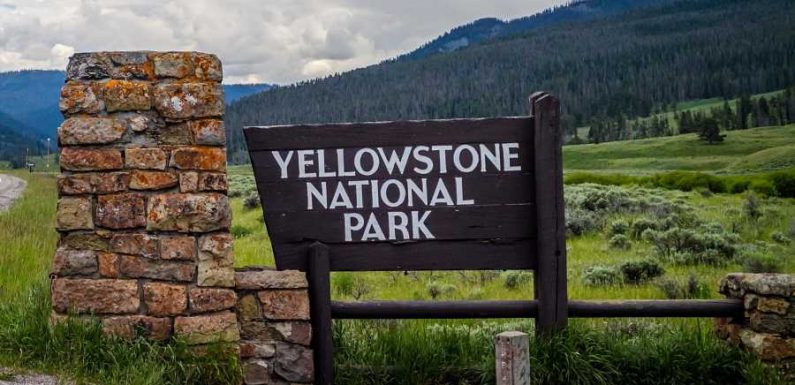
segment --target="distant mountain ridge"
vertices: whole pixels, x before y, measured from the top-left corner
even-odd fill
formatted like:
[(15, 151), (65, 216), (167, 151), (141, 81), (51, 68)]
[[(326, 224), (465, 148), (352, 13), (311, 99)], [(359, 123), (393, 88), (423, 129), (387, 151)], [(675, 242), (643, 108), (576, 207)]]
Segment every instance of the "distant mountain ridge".
[[(14, 150), (18, 153), (24, 152), (26, 146), (34, 150), (42, 146), (46, 152), (46, 138), (52, 138), (52, 147), (56, 144), (56, 129), (61, 123), (63, 119), (58, 107), (60, 90), (64, 82), (65, 76), (63, 71), (51, 70), (24, 70), (0, 73), (0, 139), (6, 141), (0, 145), (0, 153), (4, 148), (6, 152)], [(270, 89), (273, 85), (265, 84), (233, 84), (224, 86), (226, 102), (228, 104), (248, 95)]]
[(507, 21), (494, 18), (483, 18), (455, 28), (418, 48), (406, 54), (398, 56), (395, 60), (417, 60), (434, 54), (451, 52), (483, 42), (526, 32), (546, 26), (566, 22), (583, 21), (601, 17), (619, 14), (631, 9), (664, 2), (664, 0), (579, 0), (544, 10), (536, 14)]

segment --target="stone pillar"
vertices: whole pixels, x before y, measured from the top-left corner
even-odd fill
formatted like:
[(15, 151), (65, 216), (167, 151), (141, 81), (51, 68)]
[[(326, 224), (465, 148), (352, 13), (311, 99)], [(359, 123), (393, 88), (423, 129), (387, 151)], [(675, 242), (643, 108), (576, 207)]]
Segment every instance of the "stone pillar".
[(53, 263), (51, 292), (54, 320), (69, 314), (99, 316), (106, 332), (129, 337), (138, 329), (155, 340), (174, 336), (186, 338), (192, 344), (239, 341), (239, 330), (236, 322), (232, 239), (228, 231), (231, 217), (227, 194), (225, 134), (222, 118), (224, 111), (221, 62), (214, 55), (191, 52), (106, 52), (76, 54), (70, 59), (59, 105), (66, 120), (58, 129), (61, 173), (57, 180), (59, 195), (56, 226), (61, 236)]
[(730, 298), (743, 300), (745, 311), (744, 317), (737, 319), (716, 319), (716, 330), (719, 336), (751, 351), (760, 357), (763, 361), (780, 367), (788, 379), (795, 380), (795, 274), (755, 274), (735, 273), (727, 276), (720, 282), (720, 292)]
[(313, 356), (310, 347), (312, 336), (306, 276), (300, 271), (279, 271), (263, 269), (246, 269), (236, 272), (236, 288), (238, 296), (237, 310), (241, 334), (240, 352), (243, 363), (245, 381), (247, 385), (296, 383), (312, 383), (314, 376)]

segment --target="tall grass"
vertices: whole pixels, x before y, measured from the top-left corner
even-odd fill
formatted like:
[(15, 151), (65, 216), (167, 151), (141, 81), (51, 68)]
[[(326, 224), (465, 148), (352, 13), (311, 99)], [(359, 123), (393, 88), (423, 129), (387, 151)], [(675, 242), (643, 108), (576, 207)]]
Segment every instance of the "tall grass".
[[(530, 338), (530, 375), (532, 384), (600, 385), (631, 384), (635, 385), (700, 384), (780, 384), (781, 380), (775, 372), (762, 366), (757, 359), (715, 337), (709, 323), (688, 321), (662, 323), (643, 321), (572, 321), (566, 332), (549, 339)], [(431, 321), (335, 321), (336, 367), (339, 383), (355, 385), (464, 384), (494, 384), (494, 364), (493, 337), (502, 330), (521, 330), (533, 334), (531, 323), (526, 321)]]

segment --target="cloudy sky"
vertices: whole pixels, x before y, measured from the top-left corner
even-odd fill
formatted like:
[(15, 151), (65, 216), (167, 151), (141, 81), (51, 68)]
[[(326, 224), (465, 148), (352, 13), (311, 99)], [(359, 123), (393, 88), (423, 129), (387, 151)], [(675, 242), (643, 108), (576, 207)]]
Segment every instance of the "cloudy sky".
[(268, 82), (284, 84), (364, 66), (411, 50), (451, 28), (478, 18), (490, 16), (506, 19), (529, 15), (564, 0), (173, 0), (0, 0), (0, 71), (30, 68), (64, 69), (68, 56), (75, 52), (105, 50), (198, 50), (218, 54), (224, 62), (226, 83)]

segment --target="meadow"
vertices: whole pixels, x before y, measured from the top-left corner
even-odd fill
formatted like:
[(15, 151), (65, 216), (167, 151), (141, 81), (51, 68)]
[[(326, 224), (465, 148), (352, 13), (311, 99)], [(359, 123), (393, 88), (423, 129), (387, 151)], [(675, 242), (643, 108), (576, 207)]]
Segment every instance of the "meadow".
[[(749, 189), (741, 193), (716, 193), (707, 188), (673, 189), (630, 182), (624, 183), (571, 183), (566, 186), (569, 297), (573, 299), (627, 299), (718, 298), (717, 281), (730, 271), (795, 272), (795, 200)], [(179, 341), (161, 345), (140, 340), (131, 343), (101, 336), (96, 326), (77, 324), (50, 329), (47, 274), (58, 236), (53, 229), (56, 198), (54, 174), (11, 172), (29, 181), (26, 193), (7, 213), (0, 213), (0, 351), (0, 366), (60, 373), (87, 383), (120, 384), (232, 384), (240, 373), (234, 361), (216, 361), (192, 355)], [(712, 320), (635, 319), (617, 320), (572, 320), (570, 330), (550, 340), (531, 340), (532, 377), (542, 384), (776, 384), (780, 380), (753, 357), (726, 345), (711, 333)], [(530, 320), (471, 321), (335, 321), (336, 361), (339, 384), (493, 384), (493, 336), (502, 330), (534, 331)], [(564, 149), (567, 178), (576, 174), (641, 177), (685, 169), (722, 177), (755, 178), (766, 173), (792, 169), (792, 164), (781, 159), (795, 143), (795, 125), (730, 132), (724, 144), (706, 145), (689, 135), (617, 143), (571, 146)], [(516, 271), (455, 272), (335, 273), (332, 278), (333, 297), (346, 300), (393, 299), (532, 299), (532, 273)], [(230, 173), (236, 265), (273, 265), (273, 256), (249, 166), (230, 166)]]

